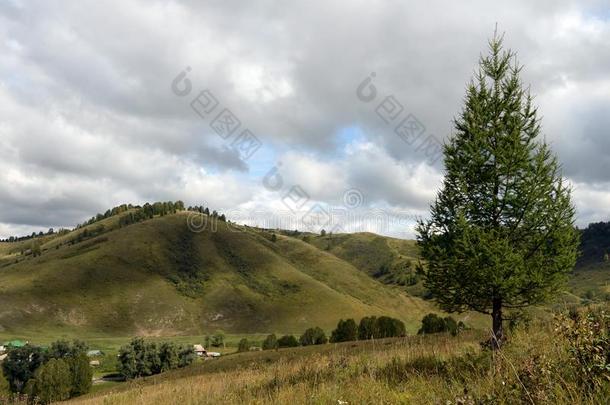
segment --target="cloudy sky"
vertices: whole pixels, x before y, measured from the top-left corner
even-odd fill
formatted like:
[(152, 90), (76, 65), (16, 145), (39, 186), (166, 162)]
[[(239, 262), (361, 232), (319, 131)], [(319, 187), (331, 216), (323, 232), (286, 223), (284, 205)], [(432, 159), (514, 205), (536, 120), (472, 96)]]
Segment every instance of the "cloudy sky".
[[(120, 203), (181, 199), (187, 204), (202, 204), (226, 213), (238, 222), (300, 229), (321, 225), (337, 231), (368, 230), (411, 238), (414, 217), (425, 215), (442, 179), (442, 162), (435, 153), (435, 146), (451, 133), (451, 120), (460, 110), (466, 84), (496, 24), (525, 67), (523, 78), (534, 93), (543, 118), (543, 133), (558, 155), (573, 186), (579, 225), (610, 218), (610, 8), (607, 1), (414, 2), (400, 1), (171, 1), (49, 1), (1, 0), (0, 11), (0, 237), (72, 225)], [(395, 130), (402, 122), (411, 136), (401, 137)]]

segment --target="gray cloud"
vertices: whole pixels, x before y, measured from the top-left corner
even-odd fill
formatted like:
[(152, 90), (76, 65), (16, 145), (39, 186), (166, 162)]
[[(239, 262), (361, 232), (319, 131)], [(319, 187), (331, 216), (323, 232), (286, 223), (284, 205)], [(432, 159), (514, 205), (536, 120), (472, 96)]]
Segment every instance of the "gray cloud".
[[(14, 0), (0, 4), (0, 163), (1, 209), (2, 232), (22, 226), (69, 225), (109, 206), (123, 202), (173, 198), (204, 200), (226, 209), (263, 202), (270, 204), (281, 195), (270, 196), (260, 186), (260, 173), (275, 163), (274, 158), (288, 150), (303, 166), (285, 167), (287, 177), (307, 185), (314, 198), (330, 202), (339, 201), (344, 187), (358, 187), (368, 198), (369, 203), (422, 212), (436, 189), (443, 165), (428, 166), (425, 154), (401, 140), (374, 112), (384, 96), (392, 95), (404, 106), (404, 114), (412, 113), (426, 126), (426, 132), (441, 140), (450, 135), (452, 118), (460, 111), (465, 87), (496, 23), (506, 34), (506, 45), (518, 51), (526, 83), (530, 85), (542, 113), (545, 134), (561, 158), (566, 175), (578, 184), (575, 190), (582, 221), (603, 219), (608, 214), (593, 204), (591, 195), (605, 195), (610, 183), (607, 128), (610, 105), (610, 46), (607, 41), (610, 25), (604, 1), (519, 1), (502, 4), (427, 2), (317, 2), (155, 1), (66, 2)], [(263, 141), (268, 150), (246, 163), (188, 105), (197, 92), (207, 88)], [(365, 137), (348, 157), (336, 135), (344, 128), (358, 126)], [(189, 65), (193, 92), (187, 97), (176, 97), (170, 90), (170, 82)], [(367, 105), (356, 98), (356, 86), (373, 71), (378, 98)], [(332, 178), (308, 176), (309, 172), (329, 172)], [(92, 191), (101, 185), (104, 195)], [(374, 148), (361, 148), (369, 142)]]

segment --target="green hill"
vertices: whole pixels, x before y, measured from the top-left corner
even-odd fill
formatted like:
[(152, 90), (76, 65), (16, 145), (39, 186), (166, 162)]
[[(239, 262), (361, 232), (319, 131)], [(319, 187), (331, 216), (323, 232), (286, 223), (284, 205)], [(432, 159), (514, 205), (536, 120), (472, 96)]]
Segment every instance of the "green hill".
[[(180, 212), (121, 227), (117, 216), (107, 218), (62, 235), (46, 236), (23, 242), (0, 244), (0, 332), (30, 335), (55, 333), (86, 335), (164, 335), (209, 333), (219, 328), (231, 333), (280, 332), (300, 332), (307, 327), (318, 325), (327, 329), (334, 327), (339, 318), (386, 314), (404, 320), (410, 332), (415, 332), (422, 316), (434, 309), (431, 303), (410, 295), (402, 288), (377, 282), (368, 275), (381, 261), (367, 263), (362, 256), (350, 254), (353, 244), (367, 244), (366, 238), (373, 238), (372, 252), (379, 248), (379, 256), (385, 258), (387, 253), (382, 247), (384, 239), (393, 252), (411, 243), (365, 234), (350, 236), (337, 235), (332, 238), (345, 238), (347, 242), (328, 251), (317, 246), (325, 240), (308, 243), (298, 238), (277, 234), (275, 242), (268, 231), (232, 225), (216, 220), (217, 231), (191, 232), (187, 226), (187, 212)], [(28, 251), (31, 243), (40, 243), (42, 255), (35, 257)]]

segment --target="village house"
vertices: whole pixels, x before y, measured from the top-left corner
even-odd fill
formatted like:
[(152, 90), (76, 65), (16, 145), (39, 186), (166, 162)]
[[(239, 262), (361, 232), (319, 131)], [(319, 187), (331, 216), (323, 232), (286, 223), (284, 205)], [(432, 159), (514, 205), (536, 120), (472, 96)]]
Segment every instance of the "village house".
[(199, 344), (195, 344), (193, 347), (196, 354), (201, 357), (207, 357), (207, 352), (203, 346)]

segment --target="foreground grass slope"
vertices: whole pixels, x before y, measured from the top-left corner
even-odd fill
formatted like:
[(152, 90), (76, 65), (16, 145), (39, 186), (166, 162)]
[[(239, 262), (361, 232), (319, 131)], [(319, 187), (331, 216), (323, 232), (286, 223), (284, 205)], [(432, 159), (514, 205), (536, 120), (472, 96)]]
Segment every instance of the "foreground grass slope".
[(214, 403), (300, 404), (304, 403), (329, 404), (394, 403), (417, 404), (487, 404), (546, 403), (595, 404), (607, 403), (610, 392), (610, 375), (605, 368), (607, 361), (610, 318), (599, 311), (595, 323), (583, 314), (577, 321), (563, 316), (553, 320), (537, 321), (528, 328), (517, 328), (510, 333), (508, 344), (496, 354), (481, 348), (480, 341), (486, 338), (485, 333), (472, 331), (453, 337), (447, 335), (419, 336), (387, 340), (343, 343), (266, 352), (237, 354), (143, 380), (138, 380), (75, 400), (74, 404), (191, 404)]
[[(182, 212), (119, 228), (114, 217), (89, 226), (89, 233), (96, 236), (73, 242), (74, 234), (84, 230), (42, 240), (42, 255), (38, 257), (20, 255), (4, 246), (0, 266), (0, 331), (3, 335), (16, 334), (27, 336), (58, 333), (66, 335), (89, 336), (200, 334), (220, 329), (230, 332), (301, 332), (304, 328), (315, 325), (331, 330), (339, 318), (386, 314), (404, 320), (411, 333), (415, 331), (422, 316), (433, 309), (430, 303), (407, 294), (400, 288), (381, 284), (339, 256), (296, 238), (279, 235), (274, 242), (268, 232), (216, 222), (217, 231), (191, 232), (187, 226), (187, 213)], [(92, 231), (102, 224), (105, 230), (98, 235)]]

